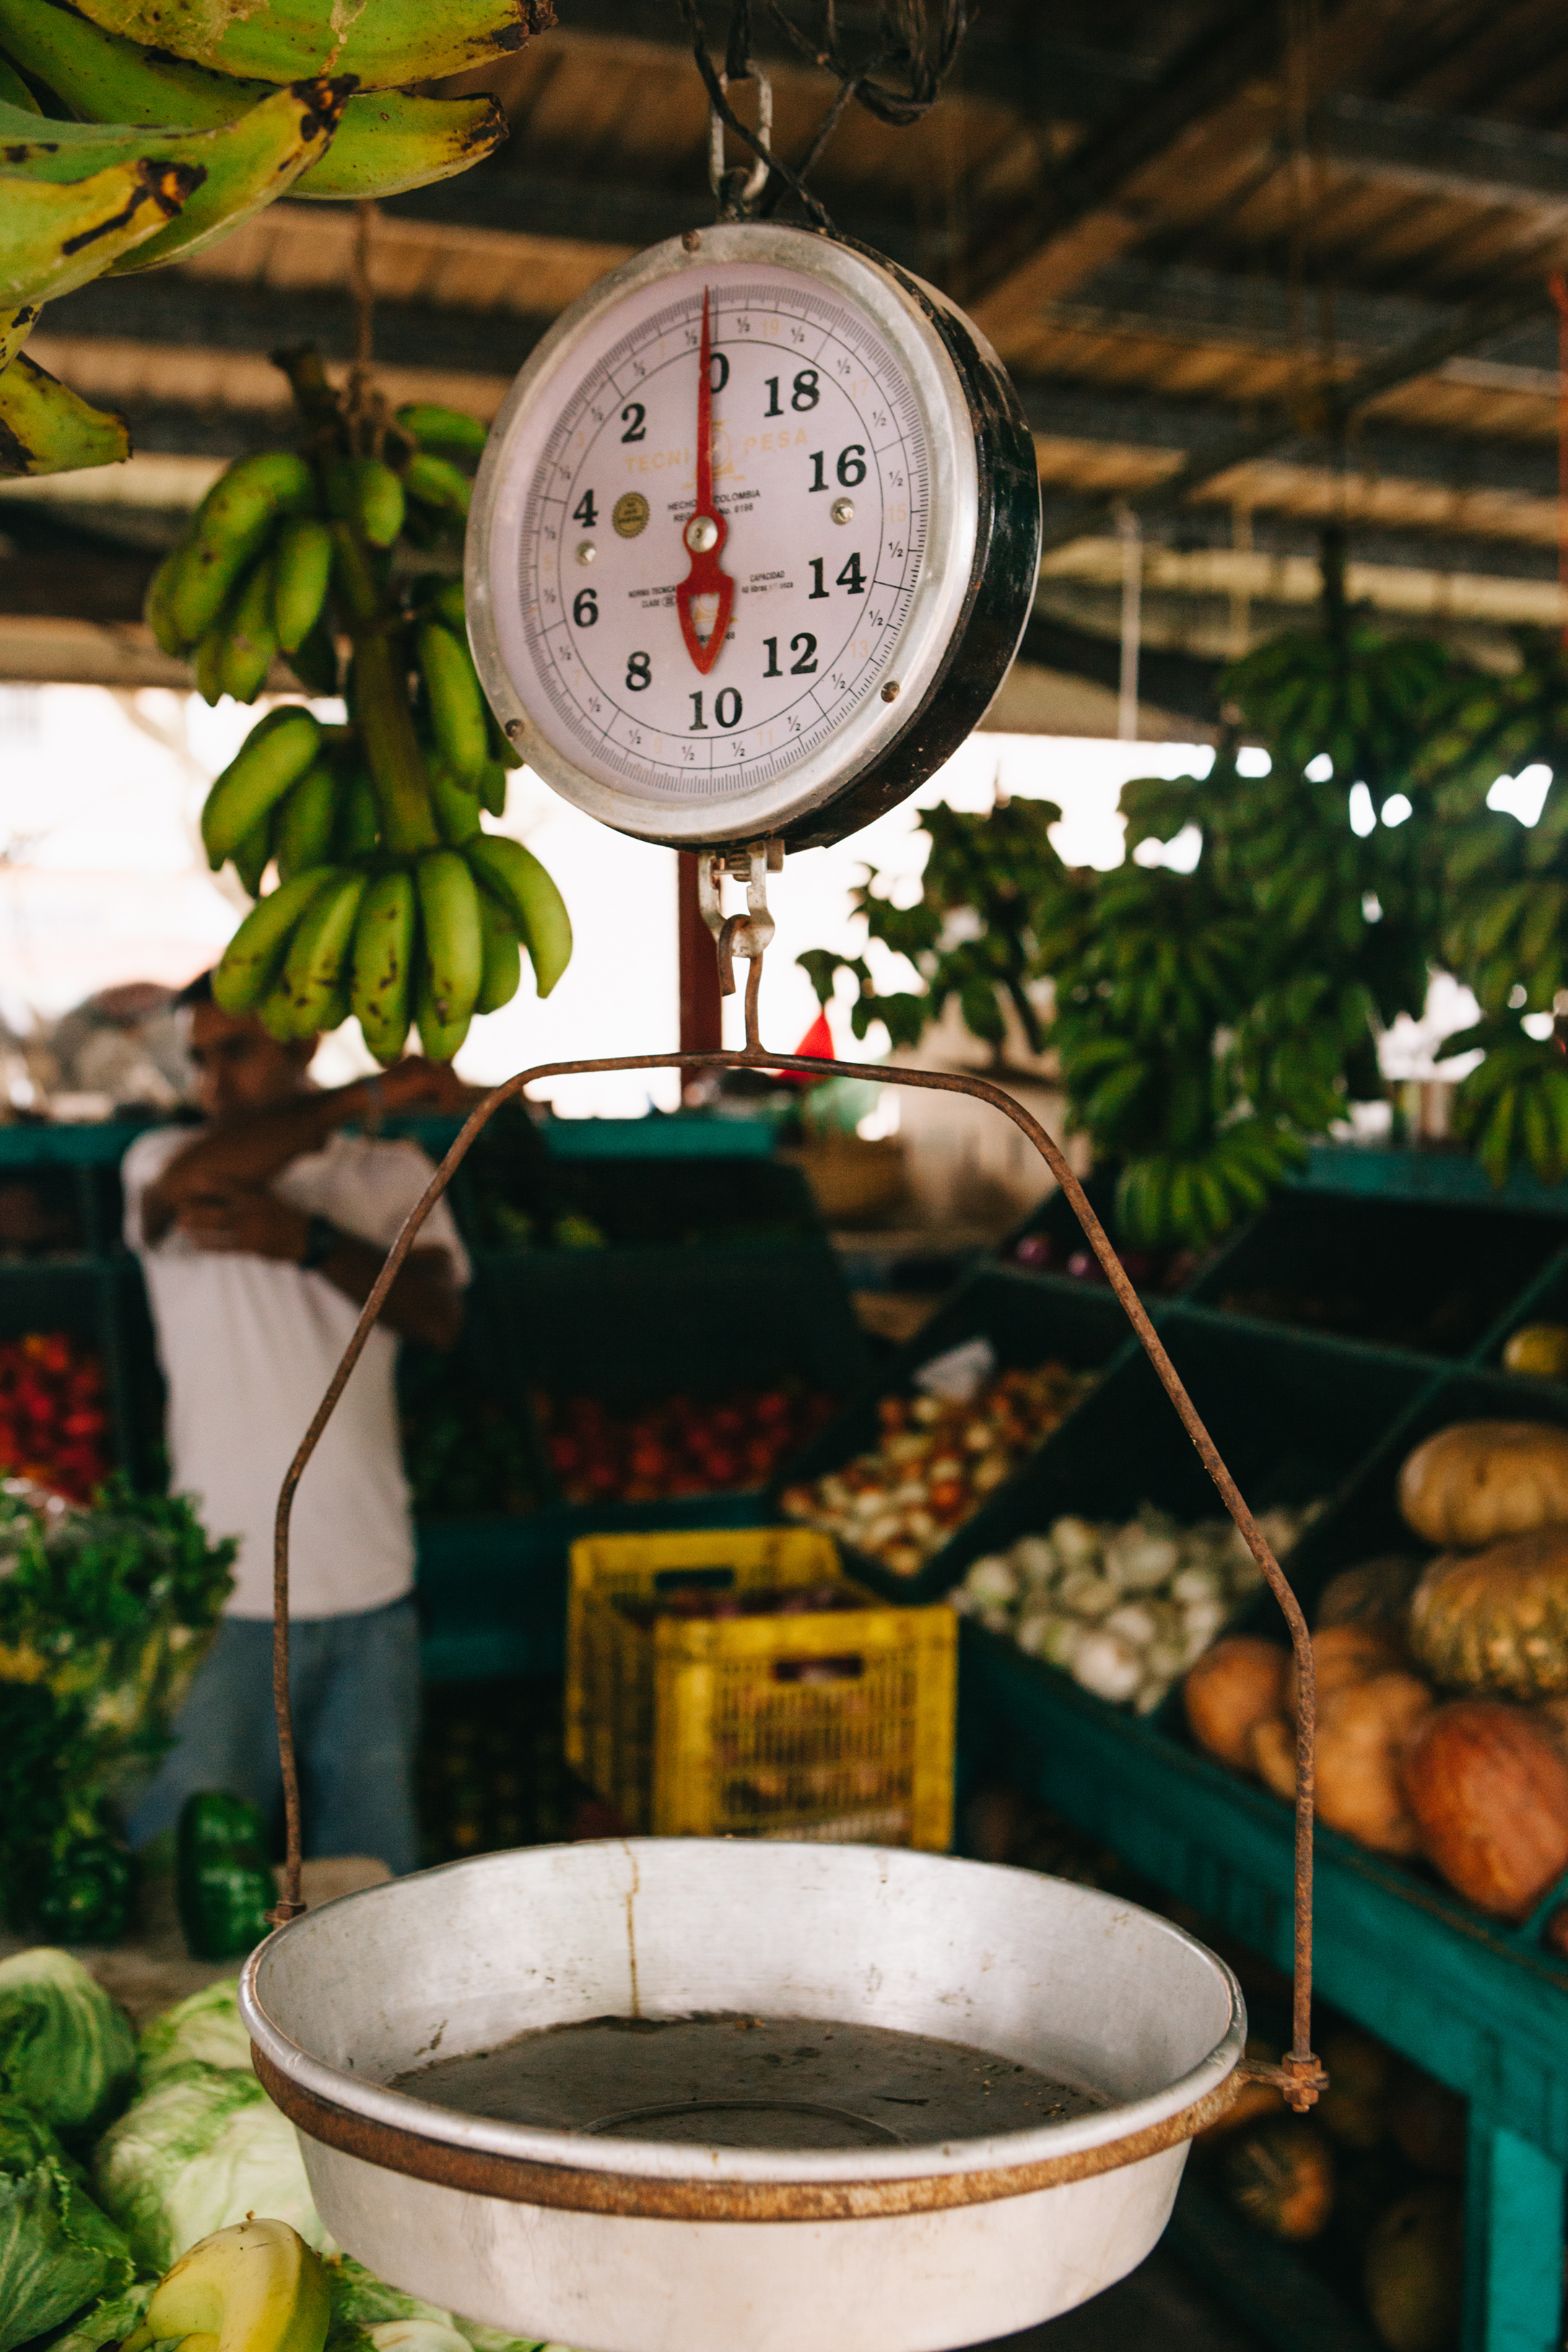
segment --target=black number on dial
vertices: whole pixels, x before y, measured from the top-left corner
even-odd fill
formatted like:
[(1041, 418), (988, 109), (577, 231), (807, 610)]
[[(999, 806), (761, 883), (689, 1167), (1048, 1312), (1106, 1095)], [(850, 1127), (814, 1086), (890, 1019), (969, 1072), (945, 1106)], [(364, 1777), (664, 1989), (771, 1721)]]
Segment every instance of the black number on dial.
[(634, 691), (642, 691), (651, 685), (651, 667), (649, 655), (645, 651), (634, 651), (628, 657), (626, 679), (626, 688)]
[(573, 603), (572, 616), (574, 625), (580, 628), (590, 627), (596, 623), (598, 613), (595, 593), (592, 588), (585, 588), (578, 593)]
[(817, 405), (820, 397), (817, 371), (808, 367), (798, 372), (793, 380), (791, 406), (797, 411), (809, 411)]
[(815, 672), (817, 667), (816, 659), (817, 639), (813, 634), (803, 632), (791, 638), (791, 651), (800, 656), (792, 665), (791, 675), (805, 675)]
[(769, 404), (763, 415), (770, 418), (781, 416), (782, 413), (779, 398), (780, 379), (776, 376), (764, 380), (769, 395)]
[(715, 351), (710, 353), (710, 387), (713, 394), (721, 394), (726, 388), (730, 375), (730, 363), (727, 356), (722, 351)]
[(573, 510), (573, 518), (587, 529), (596, 528), (597, 519), (594, 492), (589, 488), (584, 493), (578, 504)]
[(764, 677), (772, 678), (779, 677), (783, 674), (778, 664), (778, 640), (776, 636), (765, 638), (763, 642), (768, 655), (768, 663), (763, 674)]
[(732, 688), (719, 692), (715, 703), (715, 719), (720, 728), (726, 730), (733, 729), (739, 725), (742, 711), (742, 701), (740, 693)]
[(629, 427), (621, 436), (622, 444), (646, 440), (646, 408), (641, 403), (632, 402), (621, 410), (621, 421)]
[(864, 460), (865, 451), (864, 445), (848, 445), (840, 454), (837, 462), (837, 474), (839, 483), (847, 488), (856, 487), (865, 479), (867, 469)]
[(860, 557), (855, 552), (847, 560), (847, 563), (837, 577), (836, 584), (844, 586), (857, 595), (864, 593), (866, 583), (863, 577)]
[(814, 586), (806, 601), (815, 601), (827, 598), (828, 593), (824, 582), (825, 559), (809, 559), (809, 566), (814, 575)]

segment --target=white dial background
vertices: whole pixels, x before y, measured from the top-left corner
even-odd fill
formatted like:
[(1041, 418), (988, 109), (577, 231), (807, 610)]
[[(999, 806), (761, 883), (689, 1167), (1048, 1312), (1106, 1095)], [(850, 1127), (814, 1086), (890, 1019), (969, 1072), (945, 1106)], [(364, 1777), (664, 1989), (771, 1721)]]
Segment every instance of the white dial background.
[[(974, 536), (973, 447), (955, 371), (906, 296), (889, 304), (884, 274), (834, 247), (830, 275), (725, 255), (734, 234), (718, 231), (676, 267), (594, 310), (531, 384), (528, 371), (497, 427), (485, 572), (497, 651), (529, 724), (528, 755), (563, 789), (590, 779), (605, 795), (573, 793), (617, 823), (640, 803), (644, 829), (700, 833), (721, 814), (759, 827), (824, 795), (899, 729), (938, 667), (967, 584)], [(682, 637), (676, 593), (692, 565), (682, 530), (695, 506), (700, 331), (704, 291), (710, 305), (714, 506), (728, 526), (718, 564), (735, 584), (727, 638), (703, 674)], [(880, 293), (878, 305), (856, 298), (856, 272)]]

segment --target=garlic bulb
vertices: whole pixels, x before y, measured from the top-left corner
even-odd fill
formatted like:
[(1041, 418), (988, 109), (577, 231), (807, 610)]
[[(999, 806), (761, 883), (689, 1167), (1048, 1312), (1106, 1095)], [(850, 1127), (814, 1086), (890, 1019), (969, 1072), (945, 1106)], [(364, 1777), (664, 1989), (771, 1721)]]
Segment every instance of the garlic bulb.
[(1152, 1611), (1144, 1605), (1134, 1603), (1117, 1608), (1102, 1621), (1102, 1631), (1116, 1633), (1136, 1649), (1146, 1650), (1154, 1640), (1158, 1630), (1157, 1621)]

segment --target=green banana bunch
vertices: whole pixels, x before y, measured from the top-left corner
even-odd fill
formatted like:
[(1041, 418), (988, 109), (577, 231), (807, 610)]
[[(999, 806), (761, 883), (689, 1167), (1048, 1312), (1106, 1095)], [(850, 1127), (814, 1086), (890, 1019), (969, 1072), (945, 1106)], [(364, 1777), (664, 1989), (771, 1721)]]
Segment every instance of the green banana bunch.
[(126, 422), (119, 415), (95, 409), (20, 352), (0, 369), (0, 477), (47, 475), (119, 462), (131, 454)]
[(142, 161), (185, 166), (193, 174), (192, 189), (175, 219), (109, 265), (108, 275), (144, 270), (198, 252), (270, 202), (326, 152), (352, 86), (342, 81), (314, 80), (277, 90), (220, 128), (158, 132), (152, 140), (145, 129), (123, 125), (58, 123), (0, 102), (0, 133), (6, 166), (61, 185), (77, 184), (93, 173)]
[(1458, 1085), (1454, 1100), (1454, 1132), (1469, 1141), (1494, 1185), (1501, 1186), (1518, 1160), (1523, 1159), (1541, 1183), (1555, 1184), (1568, 1173), (1568, 1072), (1554, 1044), (1528, 1038), (1513, 1022), (1491, 1020), (1444, 1041), (1445, 1055), (1456, 1055), (1482, 1046), (1485, 1059)]
[(163, 163), (140, 157), (94, 169), (89, 163), (81, 176), (60, 184), (34, 167), (0, 168), (0, 306), (8, 311), (61, 295), (96, 277), (121, 257), (160, 235), (199, 184), (198, 169), (184, 163)]
[(1245, 1119), (1215, 1135), (1205, 1149), (1194, 1152), (1155, 1151), (1129, 1160), (1117, 1182), (1117, 1228), (1127, 1240), (1148, 1248), (1179, 1246), (1201, 1251), (1214, 1245), (1242, 1219), (1258, 1211), (1292, 1169), (1305, 1162), (1305, 1149), (1299, 1139), (1260, 1119)]
[(330, 0), (270, 0), (264, 9), (214, 8), (204, 0), (92, 0), (79, 12), (98, 26), (138, 45), (227, 74), (282, 83), (325, 71), (353, 73), (366, 90), (395, 89), (468, 70), (522, 47), (529, 36), (551, 19), (536, 0), (445, 0), (436, 8), (424, 0), (366, 0), (351, 15)]
[[(445, 467), (463, 487), (485, 439), (484, 426), (454, 412), (423, 404), (396, 419), (362, 401), (352, 424), (312, 353), (295, 353), (285, 362), (310, 433), (310, 457), (274, 452), (237, 461), (215, 484), (149, 587), (147, 614), (161, 646), (195, 659), (198, 687), (210, 698), (253, 698), (280, 654), (312, 691), (338, 688), (338, 640), (348, 638), (347, 725), (325, 727), (300, 703), (280, 704), (261, 719), (210, 791), (202, 816), (203, 840), (215, 870), (229, 860), (256, 905), (237, 931), (215, 975), (215, 996), (226, 1011), (255, 1013), (278, 1037), (304, 1037), (355, 1015), (370, 1050), (384, 1064), (398, 1057), (415, 1024), (426, 1055), (449, 1059), (477, 1014), (497, 1011), (518, 992), (525, 948), (542, 996), (552, 990), (571, 956), (571, 922), (554, 882), (521, 844), (484, 829), (483, 814), (503, 814), (510, 750), (487, 709), (468, 648), (460, 582), (426, 573), (404, 591), (387, 557), (417, 514), (405, 484), (421, 460)], [(325, 664), (320, 682), (305, 674), (316, 648)]]
[(321, 2259), (288, 2224), (272, 2220), (250, 2219), (200, 2241), (178, 2259), (154, 2290), (140, 2325), (126, 2339), (121, 2352), (148, 2352), (151, 2346), (189, 2336), (200, 2340), (205, 2352), (322, 2352), (331, 2318), (331, 2293), (327, 2271)]
[[(193, 131), (220, 129), (274, 96), (276, 79), (246, 79), (214, 72), (102, 30), (85, 16), (43, 0), (0, 0), (0, 47), (81, 119), (57, 126), (65, 138), (105, 125), (174, 127)], [(358, 93), (348, 98), (329, 148), (303, 166), (289, 193), (321, 201), (384, 197), (453, 175), (491, 153), (508, 133), (505, 115), (488, 96), (440, 100), (399, 89), (364, 90), (347, 79)], [(31, 95), (15, 74), (0, 81), (0, 97), (25, 107)], [(314, 79), (318, 69), (306, 68), (302, 79)]]

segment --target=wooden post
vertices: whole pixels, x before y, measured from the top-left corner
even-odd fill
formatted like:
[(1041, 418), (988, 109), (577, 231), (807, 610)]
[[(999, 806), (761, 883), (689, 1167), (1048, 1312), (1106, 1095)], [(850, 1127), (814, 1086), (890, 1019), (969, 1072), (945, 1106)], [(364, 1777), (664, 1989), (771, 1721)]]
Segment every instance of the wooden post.
[(698, 885), (699, 864), (696, 853), (678, 853), (678, 897), (680, 1051), (701, 1052), (718, 1050), (722, 1045), (721, 1006), (714, 941), (702, 919), (699, 906)]

